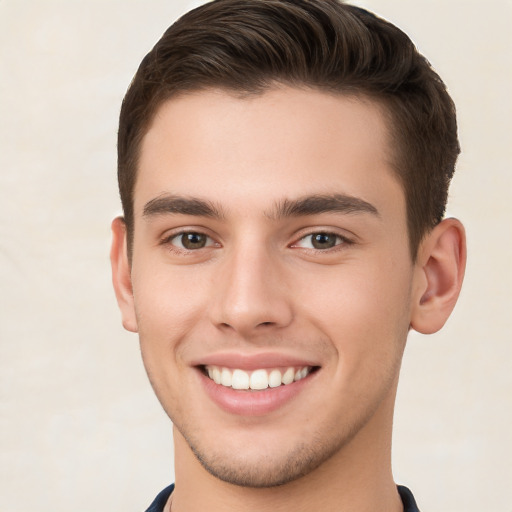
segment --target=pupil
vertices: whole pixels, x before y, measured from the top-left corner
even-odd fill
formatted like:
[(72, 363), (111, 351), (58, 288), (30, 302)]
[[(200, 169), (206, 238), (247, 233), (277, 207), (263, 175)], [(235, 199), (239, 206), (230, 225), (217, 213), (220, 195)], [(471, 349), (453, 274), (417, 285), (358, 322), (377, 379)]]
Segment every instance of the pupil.
[(320, 249), (330, 248), (335, 246), (336, 237), (330, 234), (324, 233), (318, 233), (313, 236), (312, 244), (315, 248)]
[(182, 236), (182, 242), (183, 246), (187, 249), (196, 249), (204, 247), (206, 244), (206, 236), (198, 233), (187, 233)]

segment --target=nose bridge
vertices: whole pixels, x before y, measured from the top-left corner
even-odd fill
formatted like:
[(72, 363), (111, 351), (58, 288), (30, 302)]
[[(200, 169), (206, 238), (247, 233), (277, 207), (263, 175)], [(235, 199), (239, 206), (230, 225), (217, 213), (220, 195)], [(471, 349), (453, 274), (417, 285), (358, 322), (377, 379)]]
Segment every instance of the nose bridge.
[(228, 250), (216, 279), (216, 286), (218, 293), (214, 310), (214, 321), (217, 325), (228, 326), (244, 335), (249, 334), (251, 330), (267, 326), (283, 327), (291, 321), (292, 309), (286, 291), (286, 285), (283, 273), (279, 271), (280, 265), (277, 255), (273, 253), (269, 245), (261, 242), (246, 240), (235, 245)]

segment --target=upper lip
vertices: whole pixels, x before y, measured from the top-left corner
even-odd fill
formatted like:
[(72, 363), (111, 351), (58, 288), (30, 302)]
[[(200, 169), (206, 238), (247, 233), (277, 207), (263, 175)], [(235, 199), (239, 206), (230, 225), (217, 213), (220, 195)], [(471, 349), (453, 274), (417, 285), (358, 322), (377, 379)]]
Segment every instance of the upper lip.
[(252, 371), (258, 369), (285, 367), (292, 367), (319, 366), (318, 362), (296, 356), (280, 353), (265, 352), (265, 353), (248, 354), (231, 352), (224, 352), (209, 355), (192, 362), (192, 366), (215, 366)]

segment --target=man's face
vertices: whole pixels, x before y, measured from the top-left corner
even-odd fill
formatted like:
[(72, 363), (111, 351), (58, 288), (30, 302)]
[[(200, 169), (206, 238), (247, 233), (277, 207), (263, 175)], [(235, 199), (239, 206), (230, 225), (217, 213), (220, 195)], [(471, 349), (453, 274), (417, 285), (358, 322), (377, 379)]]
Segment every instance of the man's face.
[(356, 442), (365, 445), (389, 427), (401, 357), (409, 327), (413, 266), (409, 256), (404, 194), (392, 172), (386, 129), (381, 111), (373, 102), (307, 90), (281, 87), (253, 97), (238, 98), (221, 91), (204, 91), (172, 99), (162, 106), (143, 141), (134, 203), (135, 219), (131, 278), (134, 307), (126, 322), (139, 332), (144, 362), (155, 391), (178, 431), (208, 470), (221, 479), (242, 485), (269, 486), (292, 480), (347, 453)]

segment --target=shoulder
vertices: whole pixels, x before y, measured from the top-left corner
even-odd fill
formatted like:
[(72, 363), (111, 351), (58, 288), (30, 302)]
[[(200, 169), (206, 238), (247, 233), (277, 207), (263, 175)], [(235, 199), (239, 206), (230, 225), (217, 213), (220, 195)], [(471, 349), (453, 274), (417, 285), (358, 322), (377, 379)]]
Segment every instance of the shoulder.
[[(146, 511), (147, 512), (163, 512), (165, 506), (169, 497), (174, 489), (174, 484), (171, 484), (159, 493)], [(401, 498), (404, 505), (404, 512), (420, 512), (412, 493), (406, 486), (397, 486)]]
[(404, 512), (420, 512), (413, 495), (411, 491), (407, 487), (399, 485), (397, 487), (404, 506)]
[(146, 511), (147, 512), (163, 512), (165, 506), (169, 497), (174, 489), (174, 483), (160, 492)]

